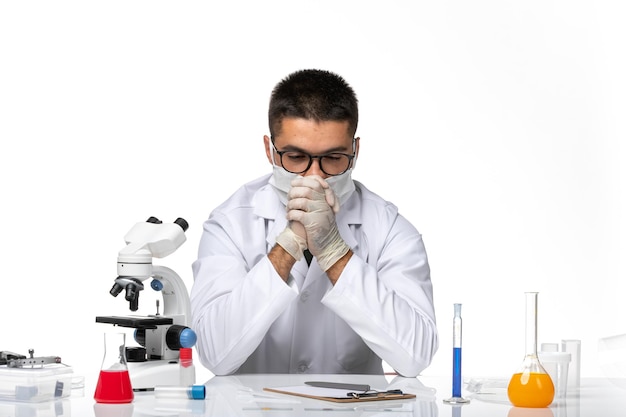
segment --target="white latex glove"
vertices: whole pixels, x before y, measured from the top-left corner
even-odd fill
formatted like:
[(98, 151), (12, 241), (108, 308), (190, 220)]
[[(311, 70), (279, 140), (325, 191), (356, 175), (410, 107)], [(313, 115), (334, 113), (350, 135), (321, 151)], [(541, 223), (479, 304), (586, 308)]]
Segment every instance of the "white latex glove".
[(349, 248), (340, 235), (335, 220), (335, 214), (339, 209), (339, 203), (328, 183), (319, 176), (307, 176), (294, 179), (291, 184), (292, 188), (288, 195), (287, 207), (288, 211), (287, 216), (288, 220), (301, 223), (306, 231), (306, 241), (308, 249), (316, 258), (321, 268), (326, 271), (348, 252)]
[[(277, 236), (276, 243), (284, 249), (298, 262), (303, 257), (303, 252), (307, 247), (306, 240), (303, 236), (305, 235), (303, 226), (298, 223), (290, 222), (288, 226)], [(296, 233), (295, 229), (300, 233)]]

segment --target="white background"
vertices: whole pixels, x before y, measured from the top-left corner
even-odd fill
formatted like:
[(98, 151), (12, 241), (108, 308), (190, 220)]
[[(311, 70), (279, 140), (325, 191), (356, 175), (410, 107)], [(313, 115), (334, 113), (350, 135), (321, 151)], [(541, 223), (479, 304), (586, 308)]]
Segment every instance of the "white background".
[[(508, 376), (518, 368), (524, 353), (524, 291), (539, 291), (539, 342), (557, 342), (564, 338), (582, 339), (582, 377), (604, 375), (597, 362), (598, 338), (625, 333), (623, 309), (625, 286), (625, 146), (626, 78), (624, 8), (620, 1), (542, 0), (414, 1), (301, 1), (176, 2), (124, 1), (0, 2), (0, 176), (2, 195), (0, 206), (1, 318), (0, 349), (60, 356), (84, 375), (97, 375), (102, 357), (102, 333), (111, 329), (95, 322), (95, 315), (129, 314), (125, 301), (107, 294), (116, 275), (116, 254), (124, 245), (123, 237), (134, 224), (155, 215), (168, 223), (181, 216), (190, 223), (186, 244), (168, 258), (154, 262), (177, 270), (189, 288), (202, 225), (212, 209), (243, 183), (271, 171), (263, 150), (268, 98), (275, 83), (294, 70), (312, 67), (333, 70), (351, 82), (360, 99), (361, 154), (353, 177), (392, 202), (422, 232), (431, 263), (441, 347), (426, 375), (451, 374), (451, 320), (455, 301), (464, 304), (463, 376)], [(140, 300), (140, 314), (154, 313), (148, 289)]]

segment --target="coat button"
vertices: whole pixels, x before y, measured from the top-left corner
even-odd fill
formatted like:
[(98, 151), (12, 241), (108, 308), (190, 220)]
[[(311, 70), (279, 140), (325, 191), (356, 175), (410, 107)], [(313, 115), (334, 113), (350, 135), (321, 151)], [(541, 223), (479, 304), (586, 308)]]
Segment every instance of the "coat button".
[(308, 365), (304, 363), (300, 363), (298, 367), (298, 371), (299, 373), (303, 373), (307, 371), (308, 369)]
[(309, 291), (305, 291), (300, 294), (300, 299), (302, 302), (306, 302), (310, 295)]

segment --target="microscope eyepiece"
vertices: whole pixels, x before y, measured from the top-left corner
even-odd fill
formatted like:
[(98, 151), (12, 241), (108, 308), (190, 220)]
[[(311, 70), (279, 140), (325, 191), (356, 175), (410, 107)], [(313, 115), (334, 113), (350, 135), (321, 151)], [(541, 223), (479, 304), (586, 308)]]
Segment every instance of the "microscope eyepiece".
[(173, 222), (178, 225), (182, 228), (185, 233), (189, 227), (189, 226), (188, 222), (184, 219), (179, 217)]

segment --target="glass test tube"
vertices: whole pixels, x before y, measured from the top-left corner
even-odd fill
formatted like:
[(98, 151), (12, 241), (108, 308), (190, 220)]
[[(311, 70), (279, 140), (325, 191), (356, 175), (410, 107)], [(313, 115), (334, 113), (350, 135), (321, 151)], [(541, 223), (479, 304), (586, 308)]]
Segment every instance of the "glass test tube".
[(205, 399), (206, 394), (205, 385), (192, 385), (190, 386), (156, 386), (154, 390), (155, 394), (155, 398), (160, 399), (168, 399), (172, 400), (179, 399)]
[(448, 399), (444, 399), (443, 401), (450, 404), (464, 404), (469, 402), (469, 400), (463, 398), (461, 394), (462, 380), (461, 364), (462, 354), (462, 328), (461, 307), (461, 303), (455, 303), (454, 306), (453, 331), (453, 367), (452, 390), (452, 397)]
[(453, 334), (453, 388), (452, 397), (461, 397), (461, 391), (462, 377), (461, 373), (462, 341), (462, 329), (461, 308), (461, 304), (454, 304)]
[(562, 341), (562, 351), (571, 354), (571, 361), (569, 367), (567, 383), (567, 392), (571, 392), (574, 393), (578, 391), (580, 387), (580, 377), (581, 355), (581, 341), (576, 339), (566, 339)]

